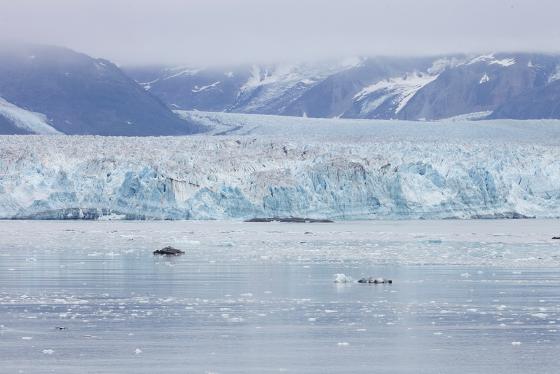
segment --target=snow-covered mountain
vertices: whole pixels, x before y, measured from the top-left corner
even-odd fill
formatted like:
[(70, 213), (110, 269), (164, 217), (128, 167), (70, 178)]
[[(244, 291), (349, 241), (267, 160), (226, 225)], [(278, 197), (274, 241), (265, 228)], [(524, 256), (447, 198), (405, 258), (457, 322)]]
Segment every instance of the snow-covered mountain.
[(174, 109), (267, 114), (331, 118), (343, 116), (355, 103), (355, 97), (362, 89), (388, 77), (403, 77), (418, 68), (425, 70), (430, 67), (432, 59), (419, 58), (409, 59), (373, 58), (351, 58), (339, 60), (315, 63), (289, 64), (262, 66), (254, 65), (223, 69), (186, 68), (182, 67), (164, 68), (137, 67), (124, 69), (150, 92), (159, 97)]
[[(514, 121), (419, 123), (396, 121), (333, 120), (280, 117), (272, 117), (266, 125), (266, 116), (222, 114), (237, 117), (236, 123), (249, 116), (242, 131), (248, 136), (147, 137), (143, 138), (45, 136), (0, 136), (0, 218), (65, 219), (70, 218), (213, 219), (288, 216), (341, 219), (422, 218), (560, 217), (560, 121)], [(229, 125), (226, 118), (220, 126)]]
[[(550, 108), (556, 104), (555, 88), (560, 69), (560, 56), (517, 53), (501, 53), (476, 56), (457, 55), (428, 58), (355, 58), (329, 62), (263, 66), (247, 66), (219, 69), (172, 67), (132, 67), (124, 69), (149, 91), (175, 109), (266, 114), (328, 118), (332, 117), (422, 120), (439, 119), (474, 113), (484, 113), (495, 118), (560, 118), (560, 113)], [(544, 104), (534, 106), (536, 100)]]
[(35, 45), (12, 45), (0, 44), (0, 133), (9, 134), (23, 134), (27, 133), (46, 134), (54, 133), (112, 135), (173, 135), (188, 134), (197, 130), (192, 124), (180, 119), (160, 100), (146, 91), (133, 80), (126, 75), (115, 65), (105, 59), (96, 59), (64, 48)]
[[(487, 112), (497, 111), (493, 118), (520, 118), (502, 109), (518, 99), (530, 97), (535, 91), (548, 86), (560, 62), (560, 58), (544, 55), (518, 54), (480, 55), (441, 72), (437, 78), (416, 93), (399, 114), (400, 119), (434, 119), (451, 117), (468, 113)], [(527, 114), (526, 118), (560, 118), (551, 116), (545, 111), (534, 111)]]
[(79, 134), (135, 136), (189, 134), (206, 130), (187, 117), (179, 118), (173, 111), (188, 110), (326, 118), (430, 120), (464, 118), (560, 119), (560, 56), (516, 53), (473, 56), (403, 57), (352, 58), (318, 62), (241, 66), (226, 68), (160, 67), (149, 66), (120, 68), (107, 60), (94, 58), (63, 48), (33, 45), (2, 45), (0, 49), (0, 134)]

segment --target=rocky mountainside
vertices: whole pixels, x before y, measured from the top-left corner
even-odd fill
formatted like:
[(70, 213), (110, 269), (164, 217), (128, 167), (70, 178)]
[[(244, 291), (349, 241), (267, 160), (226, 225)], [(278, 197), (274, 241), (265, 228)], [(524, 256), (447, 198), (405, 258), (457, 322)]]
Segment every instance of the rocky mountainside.
[(94, 58), (65, 48), (35, 45), (0, 45), (0, 134), (76, 134), (138, 136), (159, 135), (183, 135), (207, 130), (180, 113), (186, 110), (324, 118), (374, 119), (393, 119), (426, 121), (457, 117), (472, 119), (560, 119), (560, 56), (540, 54), (506, 53), (473, 56), (459, 55), (430, 57), (394, 58), (386, 57), (345, 59), (312, 63), (238, 66), (227, 68), (208, 68), (149, 66), (121, 68), (107, 60)]
[(8, 134), (19, 133), (32, 133), (45, 134), (54, 133), (139, 136), (152, 135), (174, 135), (187, 134), (197, 131), (196, 126), (178, 118), (160, 99), (148, 92), (125, 74), (115, 64), (103, 59), (95, 59), (83, 54), (64, 48), (34, 45), (1, 45), (0, 50), (0, 133)]
[(358, 58), (318, 63), (262, 66), (255, 65), (230, 68), (144, 67), (129, 67), (124, 70), (147, 90), (175, 109), (267, 114), (329, 118), (338, 117), (353, 118), (431, 120), (468, 115), (480, 117), (529, 119), (559, 118), (556, 82), (560, 77), (560, 56), (522, 53), (502, 53), (476, 56), (455, 55), (427, 58)]

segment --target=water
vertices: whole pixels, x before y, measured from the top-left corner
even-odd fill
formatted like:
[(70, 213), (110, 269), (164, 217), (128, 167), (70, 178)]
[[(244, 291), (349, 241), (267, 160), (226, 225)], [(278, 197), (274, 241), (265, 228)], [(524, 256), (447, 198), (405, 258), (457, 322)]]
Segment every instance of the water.
[[(224, 222), (46, 222), (0, 221), (0, 373), (266, 373), (283, 372), (306, 373), (556, 373), (560, 364), (560, 242), (549, 240), (558, 228), (557, 221), (524, 220), (520, 221), (460, 221), (354, 222), (330, 224), (296, 224)], [(334, 284), (333, 279), (338, 272), (357, 278), (371, 275), (392, 278), (393, 285)], [(154, 257), (150, 252), (169, 244), (185, 249), (186, 255), (174, 258)]]

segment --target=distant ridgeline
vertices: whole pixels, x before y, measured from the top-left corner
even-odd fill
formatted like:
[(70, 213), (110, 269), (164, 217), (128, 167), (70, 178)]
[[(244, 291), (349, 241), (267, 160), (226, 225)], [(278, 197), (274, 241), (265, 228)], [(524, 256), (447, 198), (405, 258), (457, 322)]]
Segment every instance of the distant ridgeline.
[(309, 63), (209, 68), (154, 66), (118, 67), (105, 59), (96, 59), (64, 48), (36, 45), (0, 45), (0, 134), (84, 134), (137, 136), (160, 135), (182, 135), (205, 131), (204, 127), (177, 116), (174, 110), (191, 110), (264, 114), (324, 118), (346, 118), (436, 120), (459, 116), (470, 119), (560, 119), (560, 56), (540, 54), (504, 53), (475, 56), (458, 55), (416, 58), (357, 58)]
[(162, 101), (147, 92), (112, 63), (106, 60), (93, 58), (64, 48), (32, 45), (0, 45), (0, 134), (51, 134), (55, 133), (138, 136), (155, 135), (181, 135), (193, 133), (199, 130), (196, 126), (178, 118)]
[(436, 120), (459, 116), (470, 118), (560, 119), (560, 56), (539, 54), (501, 53), (478, 56), (453, 55), (424, 58), (358, 58), (317, 63), (259, 66), (243, 66), (223, 68), (153, 67), (131, 67), (123, 69), (147, 90), (175, 109), (301, 116), (320, 118), (355, 118), (421, 120)]

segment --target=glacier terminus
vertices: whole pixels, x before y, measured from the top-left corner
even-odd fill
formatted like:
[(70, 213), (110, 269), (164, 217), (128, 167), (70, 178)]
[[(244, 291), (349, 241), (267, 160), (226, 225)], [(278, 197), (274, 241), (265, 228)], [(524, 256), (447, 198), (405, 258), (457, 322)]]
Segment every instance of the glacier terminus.
[[(489, 218), (560, 217), (560, 149), (556, 144), (560, 127), (559, 123), (518, 123), (507, 121), (440, 123), (375, 122), (360, 120), (337, 120), (283, 119), (291, 125), (276, 121), (276, 117), (232, 114), (207, 114), (194, 112), (189, 115), (211, 131), (232, 134), (228, 136), (160, 137), (134, 138), (83, 136), (22, 136), (0, 137), (0, 217), (4, 219), (197, 219), (248, 219), (258, 217), (305, 217), (339, 220), (372, 219)], [(540, 136), (527, 136), (527, 128), (532, 126)], [(398, 131), (405, 135), (394, 137), (391, 131)]]

